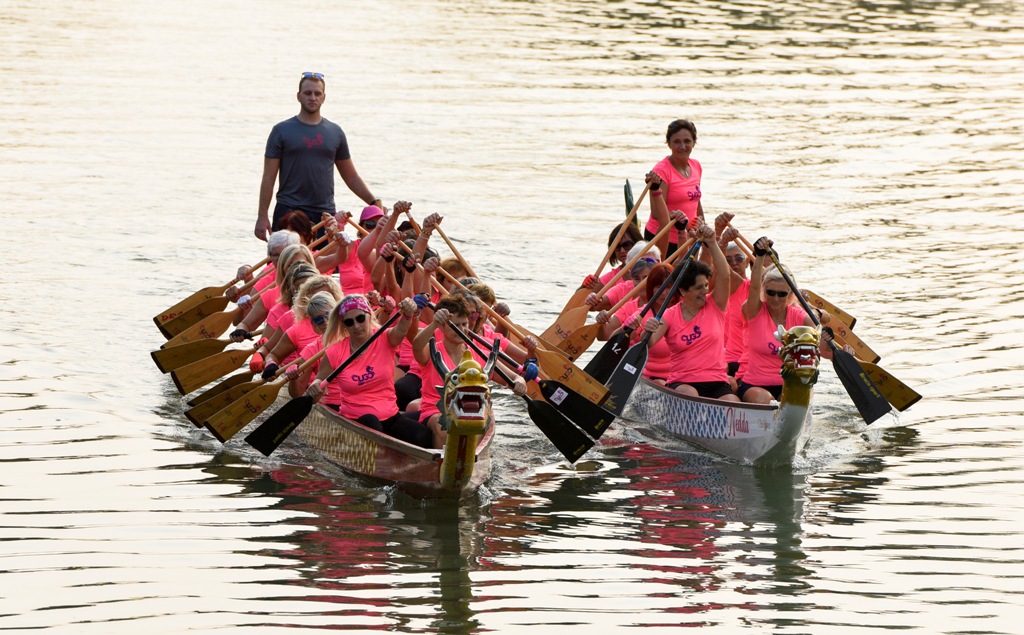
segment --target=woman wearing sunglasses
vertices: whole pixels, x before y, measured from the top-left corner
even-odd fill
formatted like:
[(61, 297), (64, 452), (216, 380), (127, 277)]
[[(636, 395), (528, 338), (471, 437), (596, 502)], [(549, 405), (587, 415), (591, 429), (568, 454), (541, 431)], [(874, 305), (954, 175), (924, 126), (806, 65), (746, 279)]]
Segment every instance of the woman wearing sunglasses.
[[(313, 319), (314, 314), (310, 314), (308, 307), (310, 300), (315, 294), (325, 293), (332, 299), (332, 307), (342, 296), (341, 289), (333, 277), (314, 275), (305, 278), (296, 292), (282, 293), (281, 302), (290, 307), (290, 314), (286, 319), (287, 326), (279, 321), (281, 335), (272, 341), (273, 347), (264, 357), (265, 364), (262, 375), (265, 380), (273, 378), (279, 366), (286, 366), (292, 363), (307, 344), (322, 337), (323, 329), (317, 332)], [(322, 311), (321, 319), (325, 320), (328, 314)]]
[(432, 446), (431, 432), (416, 420), (399, 411), (396, 401), (394, 382), (396, 352), (417, 313), (415, 302), (410, 298), (403, 299), (398, 306), (402, 316), (395, 325), (374, 340), (372, 344), (326, 387), (326, 394), (321, 382), (379, 329), (366, 297), (362, 295), (346, 295), (331, 313), (324, 336), (326, 363), (322, 362), (316, 380), (310, 384), (307, 394), (317, 400), (324, 399), (324, 403), (345, 417), (366, 426), (412, 444), (428, 448)]
[(299, 349), (299, 354), (287, 368), (285, 373), (290, 381), (288, 386), (290, 396), (295, 397), (303, 395), (309, 386), (310, 380), (319, 372), (319, 362), (315, 362), (300, 374), (298, 369), (304, 362), (313, 358), (323, 349), (323, 337), (331, 314), (341, 295), (326, 291), (321, 291), (316, 293), (306, 301), (305, 312), (308, 319), (302, 321), (310, 324), (313, 337)]
[[(756, 256), (753, 260), (748, 297), (742, 308), (743, 317), (747, 322), (747, 349), (742, 365), (737, 393), (744, 402), (766, 404), (781, 397), (783, 382), (780, 372), (782, 360), (778, 353), (782, 345), (775, 336), (779, 326), (786, 330), (799, 325), (814, 326), (814, 322), (798, 304), (782, 274), (774, 265), (764, 270), (763, 258)], [(766, 255), (773, 243), (765, 236), (754, 242), (755, 255)]]

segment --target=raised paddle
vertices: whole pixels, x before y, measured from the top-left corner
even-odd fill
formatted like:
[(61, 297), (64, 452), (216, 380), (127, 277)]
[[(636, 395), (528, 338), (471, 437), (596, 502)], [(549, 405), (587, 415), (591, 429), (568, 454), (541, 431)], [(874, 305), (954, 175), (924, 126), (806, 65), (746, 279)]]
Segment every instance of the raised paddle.
[[(210, 417), (237, 400), (243, 398), (248, 392), (261, 386), (267, 382), (258, 376), (257, 378), (251, 381), (234, 386), (192, 407), (184, 413), (189, 420), (198, 427), (202, 427)], [(323, 348), (315, 356), (311, 357), (311, 361), (315, 361), (321, 358), (324, 353)], [(275, 378), (285, 372), (285, 368), (279, 368), (275, 374)]]
[[(543, 400), (533, 399), (527, 396), (521, 396), (527, 405), (528, 413), (531, 419), (535, 424), (569, 462), (574, 463), (594, 445), (593, 441), (578, 429), (562, 414), (550, 404)], [(481, 357), (485, 357), (484, 352), (455, 325), (449, 324), (456, 333)], [(498, 365), (493, 368), (510, 387), (514, 382)]]
[[(151, 352), (151, 356), (160, 371), (167, 373), (187, 365), (207, 358), (223, 350), (229, 345), (234, 343), (230, 340), (207, 339), (162, 349)], [(248, 334), (246, 339), (250, 339), (261, 334), (263, 329)]]
[(454, 255), (470, 276), (476, 278), (478, 277), (468, 262), (461, 254), (450, 239), (447, 236), (439, 224), (436, 224), (434, 228), (442, 238)]
[[(828, 344), (832, 351), (833, 367), (865, 422), (870, 424), (892, 411), (892, 407), (854, 357), (829, 339)], [(768, 254), (795, 295), (806, 313), (811, 317), (815, 324), (820, 326), (820, 321), (791, 278), (783, 268), (774, 250), (769, 250)]]
[[(315, 402), (311, 396), (303, 395), (289, 401), (245, 438), (246, 442), (266, 456), (270, 456), (274, 451), (310, 413)], [(325, 381), (329, 383), (354, 361), (403, 314), (396, 310), (392, 316), (345, 360), (328, 375)]]
[[(177, 317), (189, 309), (205, 301), (223, 295), (232, 286), (243, 279), (240, 277), (236, 277), (224, 285), (203, 288), (154, 317), (155, 324), (159, 327), (163, 324)], [(270, 258), (266, 257), (248, 269), (247, 274), (270, 262)], [(316, 231), (323, 227), (327, 219), (313, 226), (312, 230)]]
[[(630, 342), (632, 330), (627, 324), (622, 330), (612, 335), (604, 345), (586, 366), (585, 370), (599, 381), (607, 382), (630, 347)], [(639, 313), (640, 318), (650, 311), (656, 301), (674, 279), (674, 275), (668, 275)], [(681, 248), (672, 254), (672, 258), (681, 257), (686, 261), (683, 265), (687, 266), (700, 248), (700, 243), (694, 240), (684, 252)]]
[[(648, 345), (653, 333), (647, 331), (640, 340), (626, 351), (610, 376), (607, 382), (611, 395), (606, 406), (612, 412), (617, 415), (621, 414), (636, 384), (639, 380), (648, 357)], [(671, 303), (700, 247), (702, 241), (696, 240), (688, 251), (682, 266), (670, 276), (673, 282), (667, 295), (654, 316), (659, 321)], [(649, 309), (661, 294), (660, 290), (649, 302), (645, 309)]]
[[(599, 334), (603, 325), (595, 322), (575, 329), (568, 337), (558, 344), (558, 349), (563, 351), (570, 360), (574, 361), (591, 346)], [(645, 288), (642, 284), (638, 284), (606, 312), (609, 316), (613, 315)], [(687, 241), (681, 248), (674, 251), (662, 264), (672, 264), (687, 252), (692, 243)]]
[[(585, 305), (564, 311), (540, 337), (556, 345), (571, 335), (574, 330), (584, 325), (591, 308)], [(674, 228), (674, 224), (666, 224), (652, 240), (648, 241), (643, 248), (626, 263), (619, 270), (596, 294), (599, 299), (607, 293), (631, 270), (633, 266), (651, 250), (659, 240)]]
[[(558, 336), (557, 329), (565, 330), (567, 325), (574, 324), (576, 328), (582, 327), (587, 321), (587, 314), (588, 310), (584, 305), (591, 292), (589, 287), (582, 287), (576, 290), (562, 308), (552, 325), (540, 336), (552, 342), (565, 338)], [(625, 220), (615, 236), (594, 272), (594, 278), (600, 277), (604, 267), (618, 248), (618, 243), (622, 242), (631, 221), (635, 218), (640, 206), (650, 187), (650, 182), (642, 191), (640, 198), (626, 216)], [(580, 320), (580, 311), (583, 307), (583, 321)], [(623, 270), (628, 270), (624, 264)]]

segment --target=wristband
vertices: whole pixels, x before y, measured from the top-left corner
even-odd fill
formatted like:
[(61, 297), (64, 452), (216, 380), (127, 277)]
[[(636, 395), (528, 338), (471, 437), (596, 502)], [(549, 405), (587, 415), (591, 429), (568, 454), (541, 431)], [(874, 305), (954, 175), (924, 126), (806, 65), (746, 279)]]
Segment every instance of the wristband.
[(654, 197), (659, 197), (663, 194), (662, 193), (659, 188), (657, 191), (656, 189), (652, 188), (650, 191), (651, 196)]
[(237, 300), (236, 304), (243, 304), (250, 301), (251, 300), (251, 296), (247, 294), (242, 296)]
[(650, 190), (652, 194), (660, 190), (662, 183), (661, 181), (651, 183)]
[(395, 255), (393, 254), (388, 255), (390, 256), (381, 256), (386, 262), (390, 263), (395, 259)]
[(403, 268), (406, 272), (411, 273), (415, 272), (416, 268), (415, 264), (411, 266), (409, 266), (403, 263)]

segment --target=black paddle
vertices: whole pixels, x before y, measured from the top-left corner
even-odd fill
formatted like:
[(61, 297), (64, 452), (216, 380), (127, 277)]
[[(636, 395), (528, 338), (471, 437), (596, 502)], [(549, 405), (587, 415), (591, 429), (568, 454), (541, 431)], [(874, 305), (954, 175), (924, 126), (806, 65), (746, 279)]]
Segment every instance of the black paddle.
[[(245, 441), (266, 456), (270, 456), (274, 451), (310, 413), (315, 402), (313, 398), (307, 395), (302, 395), (289, 401), (246, 437)], [(401, 311), (396, 311), (391, 317), (344, 361), (325, 378), (328, 383), (333, 380), (362, 353), (401, 316)]]
[[(564, 416), (549, 403), (532, 399), (526, 395), (522, 396), (527, 405), (529, 416), (534, 423), (570, 463), (574, 463), (594, 445), (593, 441), (579, 430)], [(486, 357), (482, 349), (459, 328), (453, 324), (449, 324), (453, 331), (458, 335), (481, 357)], [(503, 380), (511, 386), (514, 382), (500, 367), (495, 366), (495, 370)]]
[[(586, 372), (602, 383), (607, 383), (616, 368), (630, 346), (629, 343), (632, 331), (627, 325), (624, 329), (613, 335), (590, 361), (585, 368)], [(640, 319), (653, 307), (654, 303), (672, 280), (673, 276), (667, 276), (663, 282), (649, 300), (638, 315)], [(683, 268), (686, 267), (699, 248), (700, 242), (696, 240), (685, 255)]]
[[(881, 393), (855, 357), (836, 345), (830, 338), (828, 342), (833, 354), (832, 359), (834, 369), (865, 422), (869, 425), (891, 411), (892, 407)], [(790, 277), (782, 267), (774, 250), (769, 250), (768, 254), (807, 314), (811, 317), (815, 324), (820, 326), (819, 319)]]
[[(640, 378), (648, 356), (648, 342), (652, 336), (652, 332), (646, 332), (641, 340), (636, 344), (630, 347), (614, 370), (606, 384), (609, 389), (610, 395), (606, 403), (609, 410), (617, 415), (621, 413), (633, 390)], [(687, 253), (684, 263), (674, 275), (674, 281), (668, 294), (654, 317), (660, 320), (680, 286), (684, 275), (688, 269), (698, 248), (701, 244), (701, 240), (696, 240)], [(660, 291), (653, 296), (656, 300), (660, 295)]]
[[(596, 440), (604, 433), (616, 416), (603, 407), (587, 399), (561, 382), (549, 379), (541, 379), (537, 381), (545, 398), (557, 411), (580, 427)], [(512, 366), (516, 366), (517, 362), (506, 354), (499, 352), (501, 359)], [(469, 336), (487, 346), (485, 338), (471, 331)]]

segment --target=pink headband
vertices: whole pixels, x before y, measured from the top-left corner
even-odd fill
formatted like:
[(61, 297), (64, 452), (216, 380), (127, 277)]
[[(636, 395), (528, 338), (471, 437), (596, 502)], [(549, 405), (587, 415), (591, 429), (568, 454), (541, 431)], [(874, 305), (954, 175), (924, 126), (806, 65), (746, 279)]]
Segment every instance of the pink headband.
[(338, 310), (338, 315), (343, 316), (349, 311), (357, 309), (365, 312), (366, 313), (373, 313), (368, 302), (364, 297), (360, 295), (346, 297), (340, 304)]

